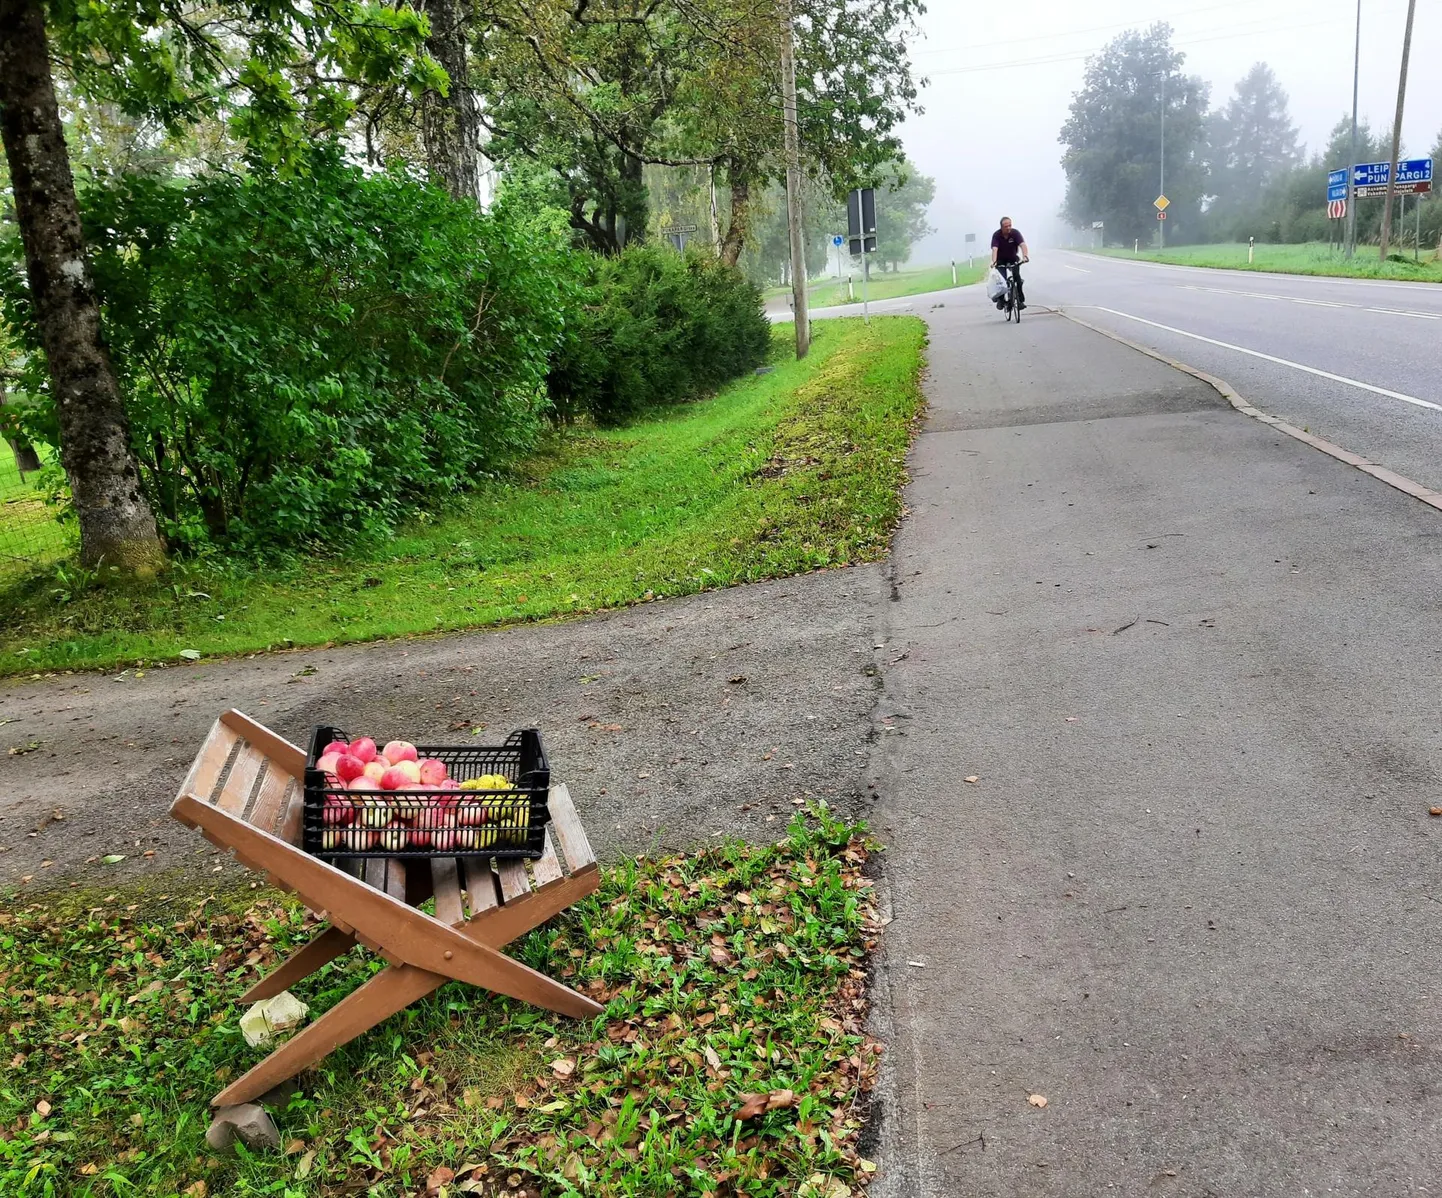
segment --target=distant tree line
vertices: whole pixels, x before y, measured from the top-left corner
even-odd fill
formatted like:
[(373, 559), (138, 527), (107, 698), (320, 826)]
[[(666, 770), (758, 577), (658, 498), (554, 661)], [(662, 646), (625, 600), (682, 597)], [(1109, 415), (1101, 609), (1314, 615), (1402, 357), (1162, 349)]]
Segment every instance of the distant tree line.
[[(1060, 135), (1068, 190), (1061, 215), (1077, 229), (1102, 221), (1109, 242), (1154, 241), (1158, 223), (1153, 203), (1162, 185), (1168, 198), (1166, 240), (1175, 244), (1226, 241), (1295, 242), (1324, 241), (1341, 237), (1340, 222), (1328, 220), (1325, 196), (1328, 171), (1346, 167), (1351, 157), (1351, 119), (1344, 114), (1321, 147), (1308, 156), (1292, 123), (1287, 95), (1268, 64), (1259, 61), (1241, 79), (1224, 107), (1210, 108), (1210, 84), (1183, 71), (1185, 55), (1173, 47), (1171, 26), (1161, 23), (1120, 34), (1090, 61)], [(1384, 161), (1390, 153), (1390, 135), (1361, 121), (1358, 128), (1357, 162)], [(1440, 193), (1421, 203), (1421, 246), (1436, 247), (1442, 239), (1442, 197)], [(1363, 199), (1357, 211), (1359, 240), (1376, 242), (1380, 234), (1382, 201)], [(1417, 230), (1411, 203), (1400, 246), (1410, 246)], [(1417, 148), (1442, 163), (1441, 130), (1430, 150)]]

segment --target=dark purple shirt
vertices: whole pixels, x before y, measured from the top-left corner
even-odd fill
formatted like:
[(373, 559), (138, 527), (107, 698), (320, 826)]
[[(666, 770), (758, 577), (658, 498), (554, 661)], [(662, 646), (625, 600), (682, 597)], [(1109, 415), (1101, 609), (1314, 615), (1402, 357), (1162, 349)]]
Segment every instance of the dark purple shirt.
[(1009, 231), (997, 230), (993, 235), (991, 243), (993, 249), (997, 251), (996, 260), (998, 264), (1019, 262), (1019, 249), (1026, 239), (1014, 225)]

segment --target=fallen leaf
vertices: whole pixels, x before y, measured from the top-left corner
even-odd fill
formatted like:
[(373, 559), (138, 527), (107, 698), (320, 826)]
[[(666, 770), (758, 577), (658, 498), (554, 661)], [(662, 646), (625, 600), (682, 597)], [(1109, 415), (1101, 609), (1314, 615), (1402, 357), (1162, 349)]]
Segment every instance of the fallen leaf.
[(186, 660), (192, 661), (199, 660), (201, 656), (200, 651), (192, 649), (179, 650), (178, 656)]
[(796, 1104), (796, 1096), (792, 1090), (787, 1089), (770, 1092), (767, 1101), (767, 1111), (790, 1108)]
[(719, 1056), (711, 1045), (708, 1044), (704, 1050), (704, 1054), (707, 1061), (711, 1068), (718, 1071), (721, 1069), (721, 1061)]
[(1429, 815), (1433, 817), (1442, 817), (1442, 806), (1435, 806), (1430, 808)]
[(101, 863), (108, 865), (119, 863), (125, 859), (125, 854), (109, 854), (101, 857)]
[(50, 1114), (52, 1109), (51, 1104), (42, 1099), (35, 1105), (35, 1111), (42, 1119), (46, 1117)]
[(428, 1175), (426, 1185), (427, 1191), (432, 1192), (438, 1191), (443, 1186), (454, 1180), (455, 1174), (451, 1169), (445, 1166), (438, 1166)]
[(189, 1198), (205, 1198), (208, 1193), (208, 1188), (207, 1183), (203, 1180), (197, 1180), (183, 1192)]
[(1045, 1108), (1048, 1104), (1048, 1100), (1044, 1095), (1038, 1094), (1031, 1094), (1027, 1100), (1030, 1105), (1039, 1108)]
[(769, 1095), (764, 1093), (758, 1094), (741, 1095), (742, 1104), (735, 1114), (735, 1118), (739, 1121), (747, 1121), (755, 1118), (766, 1112)]
[(285, 1145), (284, 1150), (284, 1155), (292, 1155), (305, 1151), (305, 1142), (298, 1138), (292, 1140)]
[(98, 1173), (99, 1169), (98, 1165), (94, 1163), (85, 1163), (79, 1169), (79, 1174), (86, 1176), (92, 1176)]
[(979, 782), (979, 776), (974, 775), (964, 777), (964, 781), (969, 784), (975, 784)]
[(562, 1078), (569, 1077), (574, 1071), (576, 1066), (573, 1060), (566, 1058), (558, 1058), (551, 1063), (551, 1069), (557, 1076)]
[(318, 1150), (312, 1148), (303, 1155), (298, 1163), (296, 1171), (296, 1177), (302, 1179), (308, 1176), (312, 1169), (316, 1155)]
[(724, 948), (713, 944), (708, 952), (712, 963), (719, 967), (729, 967), (733, 962), (732, 955)]

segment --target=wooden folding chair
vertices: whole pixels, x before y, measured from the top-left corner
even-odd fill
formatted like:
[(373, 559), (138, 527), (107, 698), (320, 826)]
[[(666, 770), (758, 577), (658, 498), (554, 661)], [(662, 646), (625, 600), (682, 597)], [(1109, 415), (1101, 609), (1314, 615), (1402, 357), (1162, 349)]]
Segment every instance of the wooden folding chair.
[[(501, 948), (597, 889), (600, 871), (565, 785), (552, 786), (548, 801), (551, 818), (542, 855), (528, 870), (523, 860), (437, 858), (429, 861), (368, 859), (359, 878), (300, 849), (305, 754), (297, 747), (233, 709), (217, 719), (171, 807), (171, 814), (280, 888), (294, 893), (330, 926), (242, 996), (245, 1003), (276, 995), (359, 943), (386, 958), (388, 966), (213, 1098), (216, 1108), (252, 1101), (453, 978), (576, 1018), (594, 1017), (604, 1010), (598, 1003), (500, 953)], [(434, 917), (416, 908), (433, 896)], [(565, 859), (556, 853), (552, 831)]]

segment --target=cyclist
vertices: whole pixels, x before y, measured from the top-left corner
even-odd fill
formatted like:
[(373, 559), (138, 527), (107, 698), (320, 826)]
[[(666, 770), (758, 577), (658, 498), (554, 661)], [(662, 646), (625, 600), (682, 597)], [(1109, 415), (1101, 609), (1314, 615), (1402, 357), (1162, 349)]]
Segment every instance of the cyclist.
[[(1019, 265), (1029, 261), (1028, 249), (1023, 235), (1014, 227), (1010, 217), (1002, 217), (998, 231), (993, 234), (991, 242), (991, 267), (1011, 267), (1017, 294), (1018, 311), (1026, 308)], [(1004, 298), (995, 302), (999, 310), (1005, 308)]]

